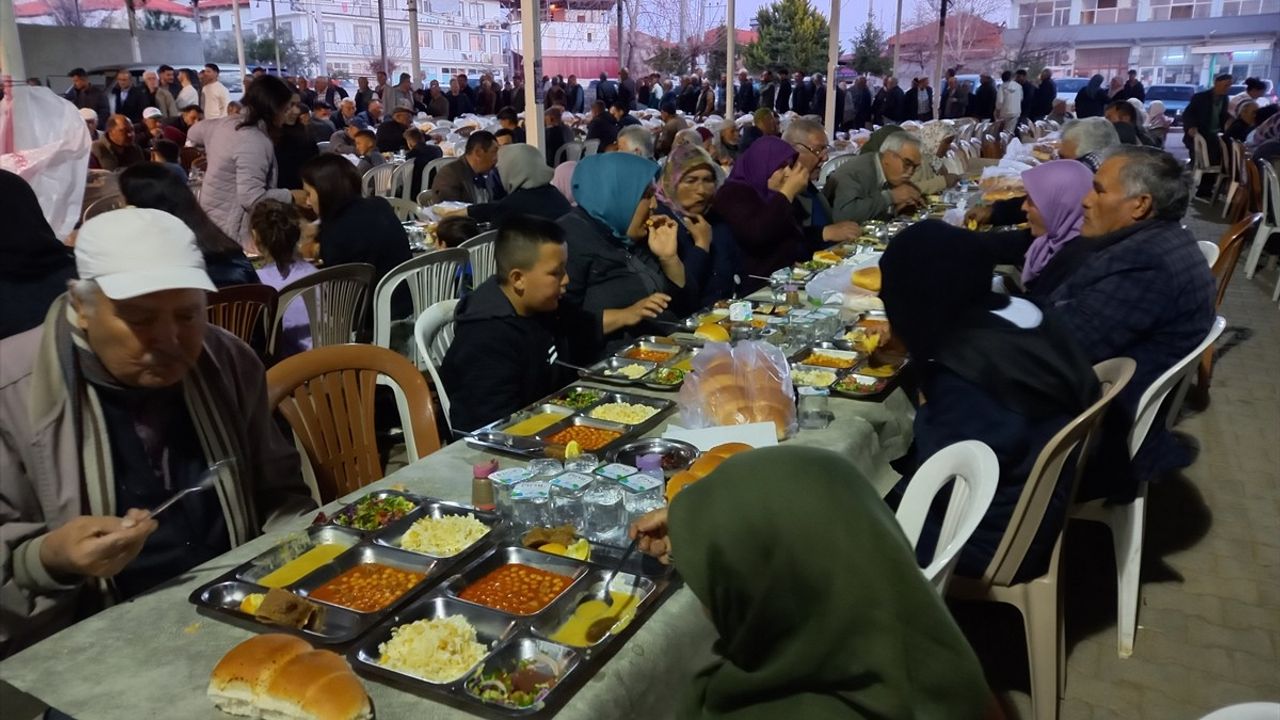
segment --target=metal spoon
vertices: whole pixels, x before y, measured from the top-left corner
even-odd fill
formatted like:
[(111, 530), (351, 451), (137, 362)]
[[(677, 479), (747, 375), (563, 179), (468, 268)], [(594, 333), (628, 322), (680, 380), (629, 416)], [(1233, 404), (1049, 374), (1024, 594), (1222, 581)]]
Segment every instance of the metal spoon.
[(235, 462), (230, 459), (224, 459), (211, 465), (205, 470), (197, 484), (191, 487), (181, 490), (151, 510), (148, 515), (153, 518), (187, 495), (211, 489), (215, 486), (221, 469), (232, 466)]
[[(612, 582), (638, 545), (639, 535), (631, 542), (618, 563), (605, 580), (593, 597), (585, 598), (584, 602), (594, 599), (599, 600), (605, 604), (607, 608), (611, 608), (614, 602), (610, 588)], [(593, 644), (608, 634), (621, 619), (616, 616), (607, 615), (592, 622), (585, 634), (586, 639)]]

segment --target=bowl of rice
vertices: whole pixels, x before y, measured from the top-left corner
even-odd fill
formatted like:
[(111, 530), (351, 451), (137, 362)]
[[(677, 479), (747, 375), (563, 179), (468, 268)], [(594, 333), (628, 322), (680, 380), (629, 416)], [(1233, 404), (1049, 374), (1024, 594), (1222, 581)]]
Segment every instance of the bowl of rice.
[(400, 545), (403, 549), (439, 557), (449, 557), (459, 554), (481, 539), (490, 531), (490, 527), (475, 518), (474, 514), (462, 515), (443, 515), (439, 517), (428, 516), (418, 519), (409, 527), (401, 538)]
[(389, 640), (380, 644), (378, 664), (386, 668), (415, 676), (431, 683), (446, 684), (462, 678), (483, 660), (488, 653), (486, 646), (478, 641), (476, 629), (460, 614), (438, 618), (419, 620), (393, 628)]

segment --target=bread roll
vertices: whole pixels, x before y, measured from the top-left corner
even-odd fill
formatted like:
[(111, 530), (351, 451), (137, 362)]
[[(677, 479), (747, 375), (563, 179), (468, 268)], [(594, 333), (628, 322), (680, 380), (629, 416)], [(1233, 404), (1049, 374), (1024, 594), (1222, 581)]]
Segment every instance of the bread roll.
[(691, 466), (688, 471), (699, 478), (704, 477), (712, 472), (723, 462), (724, 458), (718, 455), (705, 454), (696, 461)]
[(853, 272), (851, 280), (854, 286), (877, 294), (881, 288), (881, 269), (877, 266), (873, 266), (859, 269)]
[(218, 708), (229, 714), (275, 720), (371, 720), (372, 707), (361, 683), (341, 656), (326, 650), (315, 650), (305, 641), (289, 635), (269, 634), (256, 636), (239, 644), (224, 656), (212, 673), (207, 693)]
[(750, 413), (753, 422), (774, 422), (777, 437), (780, 441), (786, 438), (788, 429), (788, 421), (792, 407), (790, 403), (783, 403), (767, 401), (758, 401), (752, 404)]
[(726, 459), (736, 454), (754, 449), (751, 445), (739, 442), (731, 442), (718, 445), (710, 450), (705, 454), (718, 456)]

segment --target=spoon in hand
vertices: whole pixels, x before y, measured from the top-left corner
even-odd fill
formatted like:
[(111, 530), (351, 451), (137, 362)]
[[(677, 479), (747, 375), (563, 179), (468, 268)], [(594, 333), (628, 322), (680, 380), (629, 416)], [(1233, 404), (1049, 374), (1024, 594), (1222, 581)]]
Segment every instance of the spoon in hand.
[(608, 614), (614, 603), (614, 599), (610, 590), (612, 582), (636, 548), (640, 539), (638, 535), (631, 542), (618, 563), (593, 596), (584, 600), (598, 600), (606, 606), (606, 614), (591, 623), (585, 634), (586, 639), (593, 644), (609, 633), (621, 618), (613, 614)]
[(209, 466), (204, 472), (196, 485), (181, 490), (151, 510), (148, 515), (153, 518), (187, 495), (214, 488), (222, 468), (232, 466), (233, 461), (229, 459), (224, 459)]

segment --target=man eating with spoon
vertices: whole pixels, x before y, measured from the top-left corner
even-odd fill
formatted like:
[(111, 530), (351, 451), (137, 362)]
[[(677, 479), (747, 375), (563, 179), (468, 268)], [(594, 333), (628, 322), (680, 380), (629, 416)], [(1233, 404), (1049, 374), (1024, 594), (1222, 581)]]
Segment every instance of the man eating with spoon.
[[(256, 536), (267, 522), (312, 508), (296, 452), (272, 421), (266, 404), (264, 369), (253, 351), (235, 337), (206, 323), (206, 291), (214, 290), (192, 231), (179, 219), (158, 210), (129, 208), (102, 214), (82, 225), (74, 252), (79, 278), (51, 308), (42, 326), (0, 341), (0, 657), (6, 656), (105, 606), (138, 595)], [(182, 490), (203, 485), (211, 489), (187, 494), (154, 519), (149, 511)], [(210, 465), (232, 459), (216, 468), (207, 483)]]

